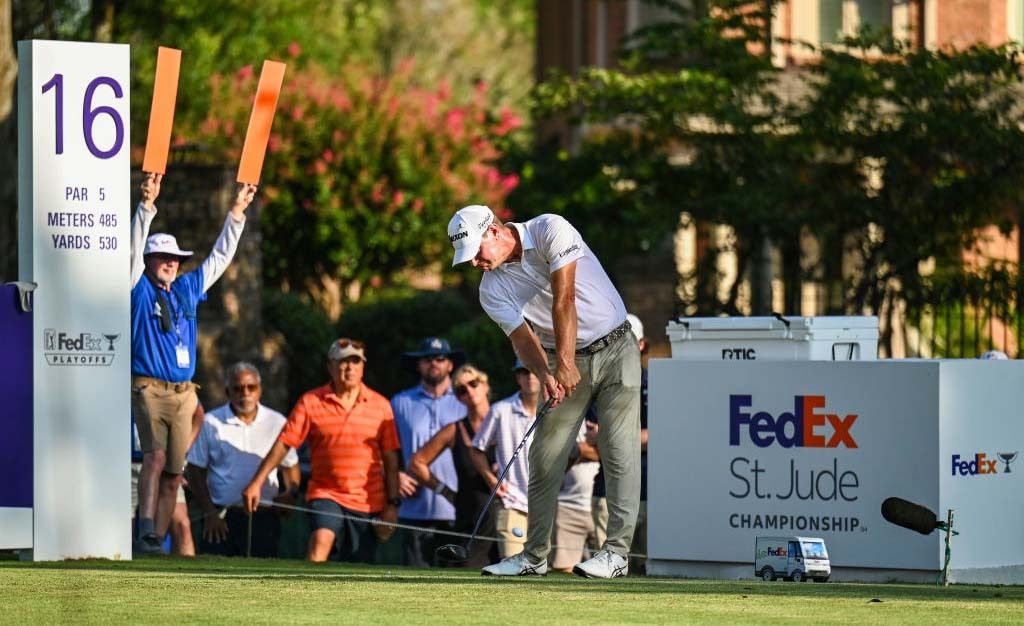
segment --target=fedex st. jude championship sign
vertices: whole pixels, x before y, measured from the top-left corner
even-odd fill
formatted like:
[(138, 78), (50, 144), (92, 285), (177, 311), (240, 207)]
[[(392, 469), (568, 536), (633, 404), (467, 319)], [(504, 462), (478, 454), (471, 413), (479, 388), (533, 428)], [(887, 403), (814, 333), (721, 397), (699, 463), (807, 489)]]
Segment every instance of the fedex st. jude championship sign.
[(658, 434), (649, 443), (649, 501), (651, 558), (739, 564), (752, 562), (755, 537), (773, 535), (821, 536), (827, 542), (833, 566), (863, 568), (937, 569), (939, 556), (933, 542), (920, 541), (881, 519), (880, 503), (892, 494), (938, 509), (940, 488), (934, 460), (938, 454), (938, 398), (915, 394), (911, 390), (928, 388), (926, 371), (881, 365), (858, 369), (856, 384), (850, 384), (851, 369), (860, 363), (736, 363), (659, 360), (651, 363), (651, 429)]

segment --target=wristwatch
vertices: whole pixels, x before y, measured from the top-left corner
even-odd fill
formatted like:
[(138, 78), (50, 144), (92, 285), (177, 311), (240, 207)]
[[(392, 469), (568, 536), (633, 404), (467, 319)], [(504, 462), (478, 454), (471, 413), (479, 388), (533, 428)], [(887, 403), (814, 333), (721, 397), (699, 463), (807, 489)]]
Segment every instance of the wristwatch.
[(449, 487), (445, 483), (438, 481), (437, 485), (434, 489), (434, 492), (448, 500), (450, 502), (454, 504), (456, 496), (456, 492)]
[(395, 498), (389, 498), (388, 500), (388, 504), (396, 507), (400, 506), (401, 502), (401, 498), (397, 497), (393, 497)]

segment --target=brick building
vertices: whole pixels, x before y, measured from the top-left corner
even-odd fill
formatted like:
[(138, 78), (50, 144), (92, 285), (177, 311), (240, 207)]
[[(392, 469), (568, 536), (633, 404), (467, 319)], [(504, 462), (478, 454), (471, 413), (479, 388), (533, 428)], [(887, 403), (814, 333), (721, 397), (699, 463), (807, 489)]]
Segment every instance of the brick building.
[[(800, 66), (814, 62), (814, 50), (784, 42), (788, 39), (800, 40), (816, 46), (833, 45), (865, 24), (891, 29), (895, 36), (932, 49), (948, 46), (963, 47), (979, 42), (991, 45), (1024, 40), (1024, 0), (783, 0), (776, 7), (772, 24), (773, 44), (772, 54), (775, 65), (798, 73)], [(665, 20), (670, 13), (639, 0), (537, 0), (537, 80), (542, 80), (551, 68), (572, 74), (586, 66), (613, 66), (620, 39), (641, 26)], [(642, 318), (658, 354), (666, 354), (669, 350), (663, 332), (665, 321), (674, 315), (679, 294), (696, 289), (696, 285), (677, 285), (676, 276), (696, 268), (703, 247), (728, 241), (732, 230), (725, 226), (705, 225), (682, 229), (673, 235), (674, 258), (635, 260), (617, 268), (627, 306)], [(1007, 239), (994, 228), (986, 233), (982, 256), (1015, 261), (1023, 257), (1020, 228)], [(787, 314), (818, 315), (824, 312), (826, 294), (824, 285), (809, 283), (802, 285), (801, 309)], [(727, 253), (717, 259), (720, 290), (727, 290), (736, 278), (736, 260)], [(568, 128), (546, 126), (541, 132), (556, 132), (570, 150), (578, 139)], [(773, 310), (784, 310), (778, 268), (773, 273)], [(749, 283), (743, 281), (741, 302), (749, 303)], [(705, 0), (682, 0), (683, 4), (706, 6)], [(926, 349), (913, 349), (909, 352), (929, 356)], [(901, 348), (894, 347), (894, 356), (904, 356)], [(978, 263), (977, 257), (964, 258), (966, 263)], [(903, 336), (895, 338), (900, 345), (908, 342)], [(1010, 353), (1016, 341), (1011, 337)]]

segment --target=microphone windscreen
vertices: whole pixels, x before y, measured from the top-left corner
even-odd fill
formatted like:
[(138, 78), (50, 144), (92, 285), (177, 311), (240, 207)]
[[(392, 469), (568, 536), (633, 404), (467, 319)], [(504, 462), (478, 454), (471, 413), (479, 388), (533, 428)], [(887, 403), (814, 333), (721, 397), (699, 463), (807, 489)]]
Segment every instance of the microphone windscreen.
[(881, 511), (883, 518), (889, 522), (925, 535), (931, 534), (937, 526), (937, 520), (935, 514), (925, 507), (900, 498), (891, 497), (882, 502)]

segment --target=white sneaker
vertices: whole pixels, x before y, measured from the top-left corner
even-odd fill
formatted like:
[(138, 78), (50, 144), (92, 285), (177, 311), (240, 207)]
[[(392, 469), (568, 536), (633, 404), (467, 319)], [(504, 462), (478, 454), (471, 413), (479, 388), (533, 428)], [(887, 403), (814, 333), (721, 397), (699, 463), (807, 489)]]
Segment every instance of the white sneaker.
[(529, 562), (524, 552), (512, 556), (507, 558), (497, 563), (484, 567), (481, 571), (483, 575), (506, 576), (541, 576), (546, 575), (548, 568), (547, 560), (535, 564)]
[(573, 573), (586, 578), (611, 578), (624, 577), (628, 572), (628, 563), (627, 559), (608, 550), (601, 550), (590, 559), (576, 565), (573, 569)]

